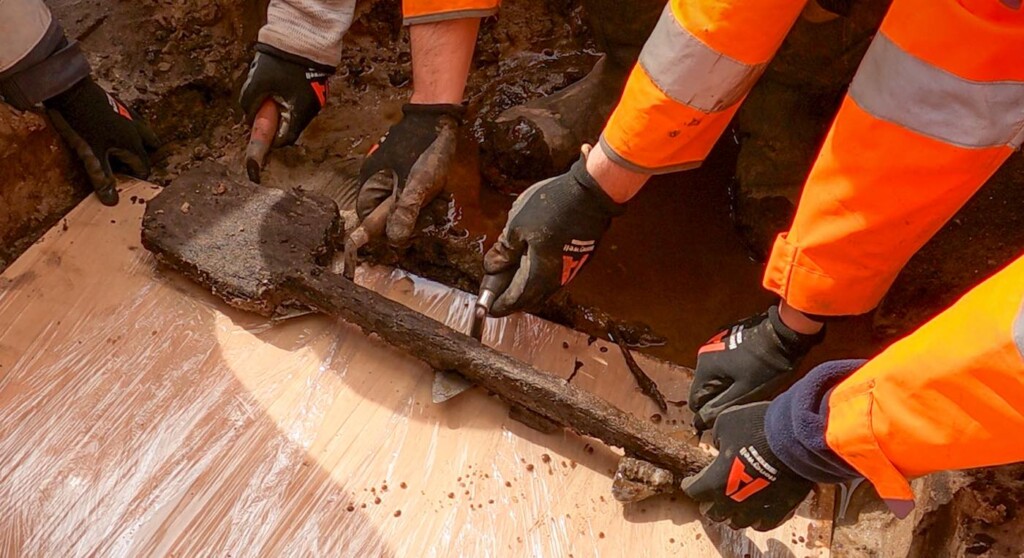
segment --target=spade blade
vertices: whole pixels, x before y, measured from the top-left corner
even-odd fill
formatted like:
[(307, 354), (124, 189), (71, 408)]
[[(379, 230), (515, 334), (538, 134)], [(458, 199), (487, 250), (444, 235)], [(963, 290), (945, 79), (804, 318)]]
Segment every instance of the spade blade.
[(473, 386), (471, 382), (461, 375), (455, 372), (446, 370), (436, 370), (432, 388), (432, 399), (435, 404), (442, 403), (455, 397)]

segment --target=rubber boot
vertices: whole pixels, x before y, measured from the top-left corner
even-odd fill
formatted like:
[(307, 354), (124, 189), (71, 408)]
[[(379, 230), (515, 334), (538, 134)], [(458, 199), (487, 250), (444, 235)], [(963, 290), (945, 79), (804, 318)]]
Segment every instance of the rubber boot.
[(497, 170), (500, 179), (523, 186), (566, 171), (578, 157), (581, 144), (595, 142), (621, 95), (625, 82), (647, 39), (659, 19), (667, 0), (583, 0), (583, 6), (597, 45), (605, 53), (586, 77), (553, 94), (507, 110), (494, 121), (493, 134), (502, 138), (501, 145), (516, 145), (515, 153), (501, 152), (508, 150), (487, 149), (492, 169)]

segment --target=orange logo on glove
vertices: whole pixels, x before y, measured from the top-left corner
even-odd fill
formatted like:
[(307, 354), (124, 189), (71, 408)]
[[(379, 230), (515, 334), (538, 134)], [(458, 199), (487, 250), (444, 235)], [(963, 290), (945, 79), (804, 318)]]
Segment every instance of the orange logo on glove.
[(111, 95), (107, 92), (107, 98), (108, 102), (114, 110), (116, 112), (121, 116), (129, 120), (134, 120), (129, 110), (121, 103)]
[(578, 240), (573, 240), (563, 246), (563, 266), (561, 278), (561, 285), (563, 286), (573, 279), (595, 249), (596, 241), (590, 240), (586, 241)]
[(743, 462), (737, 455), (734, 459), (727, 482), (726, 489), (726, 495), (736, 502), (741, 502), (770, 485), (769, 481), (763, 478), (754, 478), (747, 473)]
[(563, 255), (563, 268), (561, 278), (561, 285), (565, 285), (574, 278), (582, 266), (589, 257), (589, 254), (585, 254), (580, 258), (568, 255)]
[(711, 338), (702, 346), (698, 349), (698, 355), (708, 352), (720, 351), (725, 349), (725, 344), (723, 341), (726, 336), (729, 332), (729, 330), (724, 330)]
[(326, 82), (317, 82), (313, 81), (315, 82), (310, 82), (311, 87), (316, 95), (319, 102), (321, 109), (326, 103), (326, 98), (328, 94), (328, 86)]

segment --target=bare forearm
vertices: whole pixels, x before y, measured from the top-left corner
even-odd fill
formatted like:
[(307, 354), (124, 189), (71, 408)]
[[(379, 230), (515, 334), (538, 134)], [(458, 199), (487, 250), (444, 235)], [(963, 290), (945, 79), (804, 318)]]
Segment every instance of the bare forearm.
[(599, 144), (591, 149), (587, 157), (587, 170), (594, 178), (605, 192), (616, 202), (621, 204), (626, 202), (636, 195), (650, 177), (649, 175), (633, 171), (622, 166), (610, 159)]
[(797, 332), (802, 334), (809, 335), (815, 334), (822, 329), (823, 323), (819, 321), (815, 320), (799, 310), (789, 305), (787, 301), (782, 300), (779, 306), (779, 312), (780, 318), (785, 325)]
[(466, 18), (414, 25), (410, 27), (413, 73), (413, 91), (411, 102), (415, 104), (458, 104), (462, 102), (476, 41), (480, 18)]

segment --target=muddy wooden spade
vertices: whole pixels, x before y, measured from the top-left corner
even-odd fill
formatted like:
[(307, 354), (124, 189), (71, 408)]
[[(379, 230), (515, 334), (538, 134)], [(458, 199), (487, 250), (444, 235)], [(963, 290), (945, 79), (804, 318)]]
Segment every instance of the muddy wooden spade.
[(511, 404), (584, 435), (591, 436), (672, 473), (674, 487), (683, 476), (697, 472), (711, 461), (709, 453), (675, 439), (657, 426), (626, 413), (598, 397), (484, 345), (468, 336), (323, 268), (341, 241), (342, 229), (335, 202), (309, 193), (263, 188), (227, 179), (220, 167), (206, 167), (181, 176), (149, 203), (143, 221), (142, 244), (162, 261), (204, 285), (233, 306), (265, 315), (278, 317), (308, 310), (342, 318), (440, 370), (454, 370)]

